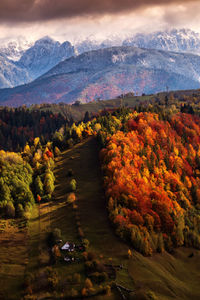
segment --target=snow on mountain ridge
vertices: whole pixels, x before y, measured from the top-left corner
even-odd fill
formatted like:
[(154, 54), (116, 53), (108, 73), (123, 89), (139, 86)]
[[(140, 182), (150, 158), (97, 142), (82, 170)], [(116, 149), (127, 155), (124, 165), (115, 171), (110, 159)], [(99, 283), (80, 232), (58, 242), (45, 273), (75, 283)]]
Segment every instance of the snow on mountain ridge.
[(63, 60), (68, 58), (74, 55), (74, 48), (69, 41), (62, 44), (47, 36), (46, 36), (36, 41), (34, 45), (27, 50), (22, 56), (18, 62), (18, 65), (22, 67), (27, 69), (29, 73), (32, 80), (33, 80), (40, 76), (49, 70), (57, 64)]
[(200, 34), (193, 31), (189, 29), (172, 29), (174, 30), (160, 31), (149, 34), (137, 34), (124, 40), (123, 45), (126, 46), (136, 46), (144, 48), (148, 48), (180, 52), (189, 52), (193, 53), (200, 54)]
[(26, 43), (26, 41), (22, 39), (11, 41), (4, 41), (4, 45), (8, 45), (0, 48), (0, 71), (1, 75), (0, 82), (0, 88), (11, 87), (30, 82), (43, 74), (60, 62), (74, 55), (75, 55), (74, 48), (69, 42), (60, 43), (47, 36), (38, 40), (33, 44)]
[[(0, 39), (0, 53), (1, 59), (0, 63), (1, 73), (0, 88), (7, 87), (12, 87), (16, 85), (29, 82), (49, 71), (52, 67), (70, 57), (94, 50), (109, 48), (119, 46), (132, 46), (140, 48), (153, 49), (178, 52), (200, 54), (200, 34), (188, 29), (171, 29), (173, 30), (160, 31), (147, 34), (141, 33), (130, 36), (128, 32), (126, 37), (119, 35), (107, 36), (107, 37), (91, 35), (85, 39), (81, 38), (74, 41), (73, 45), (67, 41), (63, 43), (55, 40), (48, 36), (46, 36), (34, 42), (30, 40), (28, 41), (22, 36), (17, 37), (14, 39)], [(112, 62), (116, 64), (120, 62), (123, 62), (126, 57), (119, 55), (113, 55)], [(142, 66), (148, 66), (149, 62), (141, 61)], [(174, 63), (171, 59), (170, 64)]]
[(100, 37), (93, 35), (90, 36), (85, 39), (81, 38), (74, 41), (74, 45), (79, 55), (80, 54), (88, 51), (95, 50), (116, 46), (134, 46), (144, 48), (160, 49), (161, 50), (181, 52), (189, 52), (193, 53), (198, 54), (200, 53), (200, 34), (193, 31), (189, 29), (171, 29), (173, 30), (159, 31), (151, 33), (139, 33), (131, 35), (127, 33), (126, 37), (119, 35), (109, 36), (105, 38)]
[(14, 61), (18, 61), (21, 57), (25, 51), (33, 45), (33, 41), (29, 40), (29, 41), (24, 38), (25, 37), (20, 36), (15, 38), (9, 39), (0, 39), (0, 53), (4, 55), (9, 59)]
[(152, 49), (142, 49), (131, 46), (124, 46), (122, 47), (114, 47), (87, 52), (77, 56), (72, 57), (58, 64), (53, 68), (42, 76), (31, 83), (13, 89), (9, 89), (0, 91), (0, 96), (1, 104), (6, 105), (16, 105), (16, 97), (18, 101), (17, 105), (48, 102), (53, 103), (65, 102), (66, 103), (73, 103), (78, 100), (82, 102), (87, 102), (96, 99), (111, 99), (123, 93), (127, 93), (131, 91), (137, 92), (139, 95), (143, 93), (150, 94), (165, 90), (168, 85), (169, 90), (188, 89), (195, 89), (199, 88), (200, 67), (200, 56), (192, 54), (171, 52)]

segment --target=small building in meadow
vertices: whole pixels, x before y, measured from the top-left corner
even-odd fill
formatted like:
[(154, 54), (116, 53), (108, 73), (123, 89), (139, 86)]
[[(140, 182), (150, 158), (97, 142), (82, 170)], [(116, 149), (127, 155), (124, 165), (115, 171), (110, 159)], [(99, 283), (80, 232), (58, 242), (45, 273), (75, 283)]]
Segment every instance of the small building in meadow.
[(61, 250), (71, 252), (73, 252), (75, 248), (75, 244), (73, 243), (66, 242), (61, 248)]

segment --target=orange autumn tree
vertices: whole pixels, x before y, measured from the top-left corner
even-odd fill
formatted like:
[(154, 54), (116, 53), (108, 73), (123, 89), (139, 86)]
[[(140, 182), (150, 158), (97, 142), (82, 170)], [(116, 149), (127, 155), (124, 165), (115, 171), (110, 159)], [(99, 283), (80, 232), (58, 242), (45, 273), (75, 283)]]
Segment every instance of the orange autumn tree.
[(200, 203), (200, 120), (198, 117), (181, 113), (175, 115), (167, 121), (159, 120), (158, 114), (148, 113), (132, 113), (125, 125), (125, 130), (117, 132), (108, 138), (106, 148), (102, 149), (100, 155), (102, 162), (102, 166), (104, 173), (104, 182), (108, 199), (108, 206), (110, 218), (115, 226), (118, 234), (123, 238), (132, 242), (133, 246), (139, 251), (146, 255), (150, 255), (152, 252), (161, 251), (165, 248), (169, 250), (173, 247), (182, 245), (193, 246), (200, 248), (200, 240), (199, 236), (200, 226), (200, 219), (199, 215)]

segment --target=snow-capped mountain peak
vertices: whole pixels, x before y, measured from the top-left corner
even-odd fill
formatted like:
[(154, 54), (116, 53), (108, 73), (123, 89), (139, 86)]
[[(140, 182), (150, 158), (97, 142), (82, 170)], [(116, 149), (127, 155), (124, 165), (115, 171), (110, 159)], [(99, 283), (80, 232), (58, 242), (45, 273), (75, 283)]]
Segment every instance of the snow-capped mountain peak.
[(57, 44), (61, 44), (57, 41), (56, 41), (50, 37), (49, 36), (45, 36), (41, 38), (35, 42), (35, 46), (37, 45), (39, 46), (46, 45), (50, 44), (48, 45), (53, 45), (59, 43)]
[[(107, 37), (91, 35), (87, 38), (80, 37), (79, 40), (74, 41), (74, 46), (68, 41), (61, 43), (48, 36), (45, 36), (34, 42), (30, 40), (28, 41), (22, 36), (17, 37), (14, 39), (0, 39), (0, 88), (7, 87), (11, 87), (32, 81), (48, 71), (59, 63), (72, 56), (95, 50), (108, 48), (116, 46), (132, 46), (140, 48), (154, 49), (177, 52), (192, 53), (200, 55), (200, 34), (188, 29), (171, 29), (173, 30), (160, 31), (148, 34), (141, 33), (127, 36), (125, 37), (121, 35), (107, 36)], [(124, 55), (118, 55), (114, 54), (112, 57), (112, 62), (116, 64), (127, 59)], [(148, 61), (148, 62), (141, 58), (141, 62), (142, 66), (151, 66), (152, 62)], [(169, 60), (171, 64), (175, 63), (171, 60)]]
[(160, 49), (163, 50), (181, 52), (189, 52), (199, 54), (200, 52), (200, 34), (193, 31), (189, 29), (171, 29), (173, 30), (161, 31), (156, 32), (149, 34), (137, 34), (130, 37), (124, 40), (123, 45), (126, 46), (136, 46), (144, 48)]
[(25, 51), (33, 45), (33, 41), (29, 40), (29, 41), (23, 37), (21, 36), (20, 36), (13, 39), (0, 39), (0, 53), (4, 55), (9, 59), (15, 61), (19, 60)]
[(22, 84), (27, 83), (35, 79), (43, 74), (60, 62), (65, 59), (75, 55), (74, 47), (67, 41), (62, 44), (60, 42), (56, 41), (49, 37), (45, 36), (34, 43), (26, 41), (22, 37), (14, 40), (3, 40), (0, 44), (0, 88), (11, 87)]

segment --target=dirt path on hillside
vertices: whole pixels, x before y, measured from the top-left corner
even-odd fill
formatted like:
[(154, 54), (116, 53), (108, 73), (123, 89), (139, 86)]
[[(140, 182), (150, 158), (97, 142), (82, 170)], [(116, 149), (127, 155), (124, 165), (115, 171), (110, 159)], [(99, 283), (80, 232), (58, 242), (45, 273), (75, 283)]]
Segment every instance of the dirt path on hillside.
[[(98, 156), (99, 151), (97, 141), (93, 138), (89, 138), (76, 145), (71, 149), (64, 151), (57, 160), (54, 172), (56, 179), (56, 187), (54, 193), (55, 202), (60, 205), (60, 209), (51, 211), (51, 228), (59, 227), (62, 231), (63, 240), (69, 240), (80, 243), (80, 240), (77, 240), (77, 230), (74, 215), (71, 206), (66, 205), (66, 201), (68, 193), (68, 187), (69, 181), (73, 178), (75, 178), (77, 182), (77, 189), (75, 193), (77, 198), (78, 211), (80, 218), (81, 227), (90, 244), (89, 250), (94, 252), (97, 256), (101, 256), (107, 260), (112, 259), (113, 264), (116, 265), (122, 264), (125, 268), (117, 273), (117, 282), (122, 284), (127, 287), (133, 288), (133, 281), (127, 272), (128, 268), (128, 261), (127, 257), (128, 247), (122, 240), (116, 236), (112, 227), (109, 222), (108, 217), (102, 182), (102, 176)], [(107, 299), (112, 300), (117, 299), (115, 295), (111, 297), (99, 296), (93, 298), (96, 300)], [(74, 174), (70, 179), (67, 175), (70, 168)]]
[(74, 173), (74, 177), (77, 182), (77, 189), (76, 194), (78, 199), (77, 204), (78, 204), (82, 227), (86, 237), (90, 242), (91, 248), (95, 250), (95, 252), (99, 253), (107, 257), (111, 257), (123, 260), (127, 253), (128, 249), (127, 245), (116, 236), (109, 222), (106, 207), (106, 203), (102, 183), (102, 177), (98, 157), (98, 148), (97, 141), (93, 138), (89, 138), (71, 149), (63, 152), (58, 163), (55, 171), (56, 179), (58, 183), (56, 187), (55, 194), (58, 200), (65, 200), (67, 192), (67, 173), (68, 169), (72, 169)]

